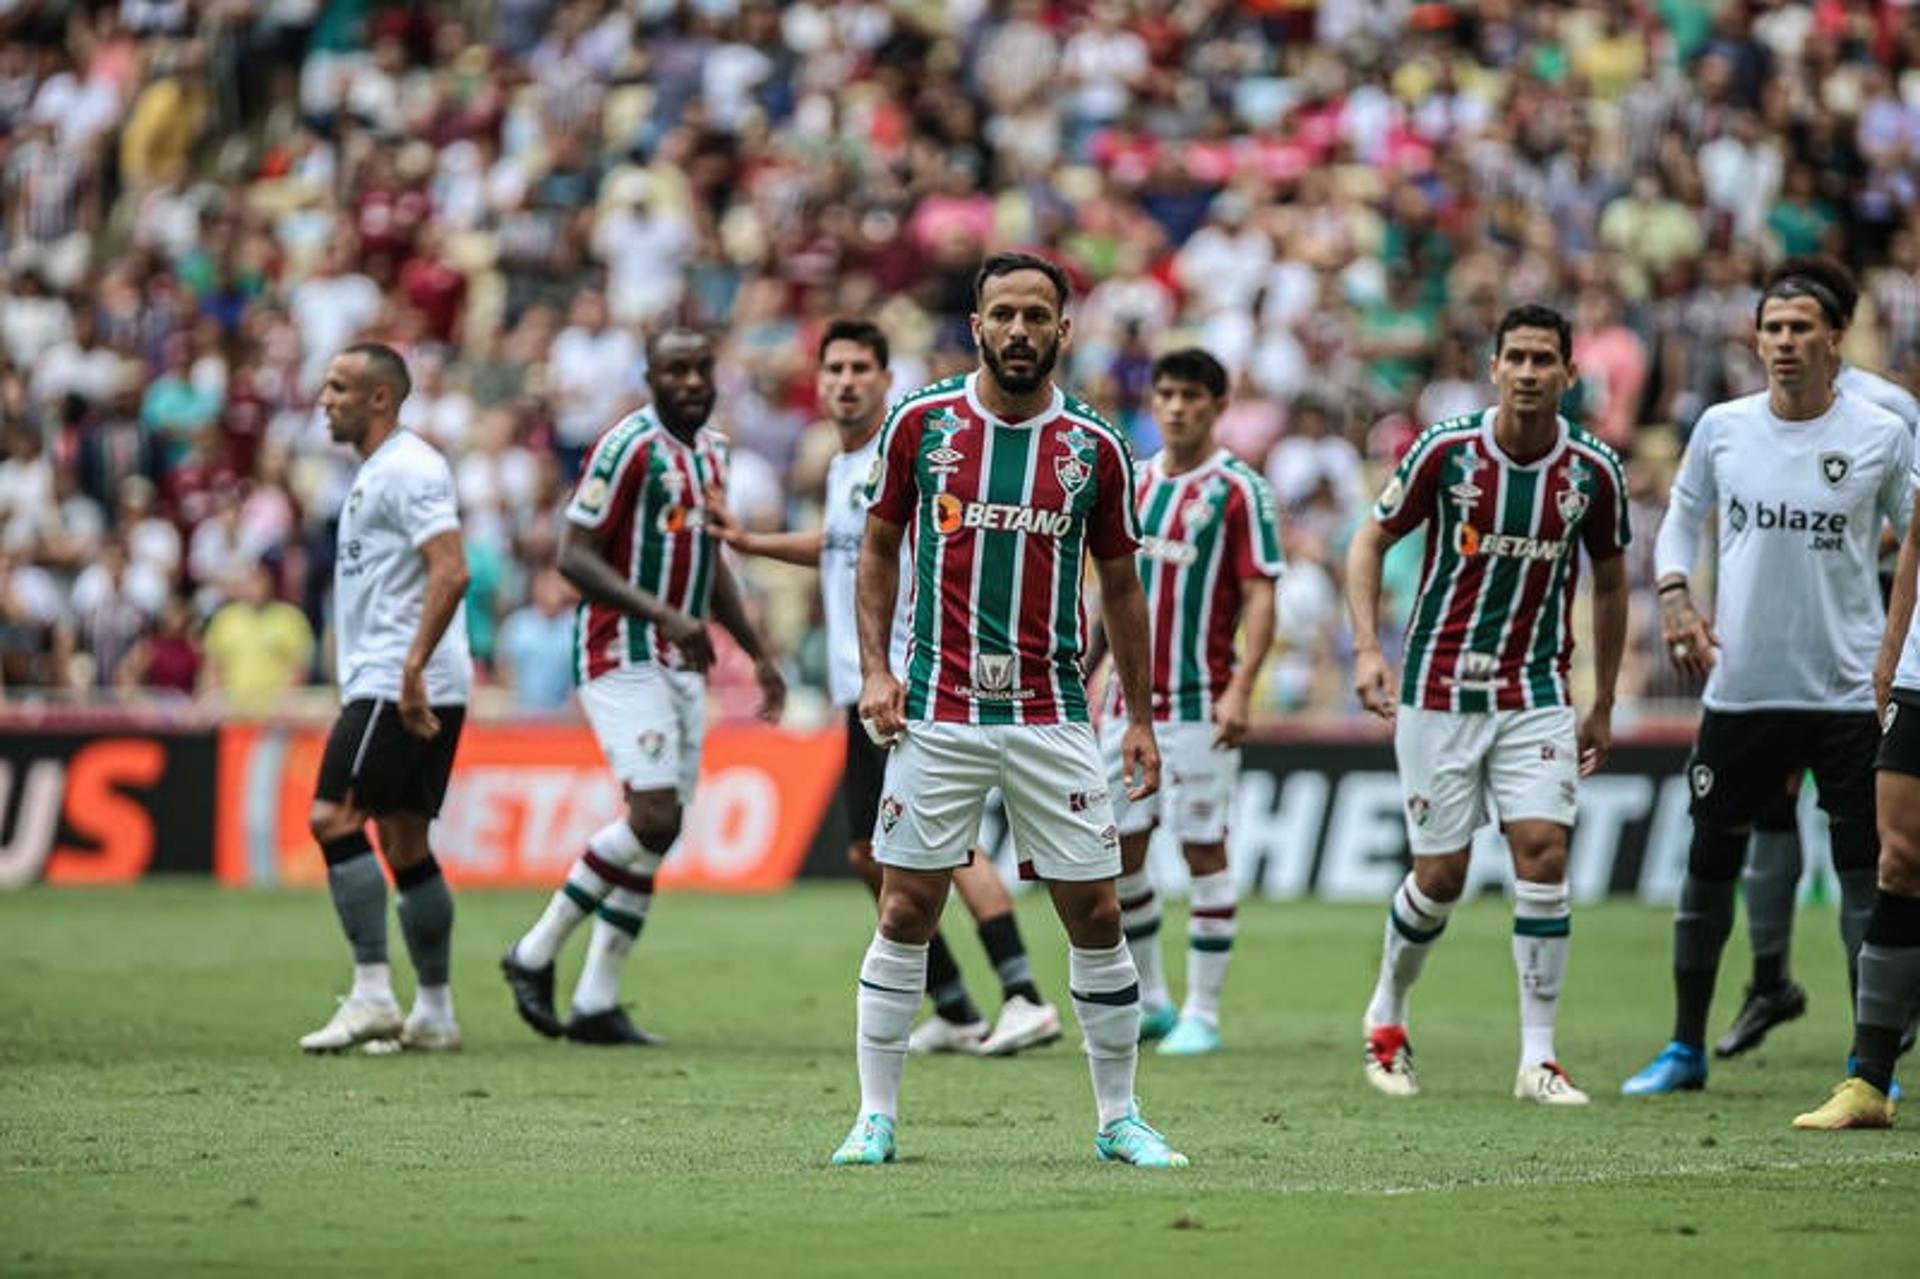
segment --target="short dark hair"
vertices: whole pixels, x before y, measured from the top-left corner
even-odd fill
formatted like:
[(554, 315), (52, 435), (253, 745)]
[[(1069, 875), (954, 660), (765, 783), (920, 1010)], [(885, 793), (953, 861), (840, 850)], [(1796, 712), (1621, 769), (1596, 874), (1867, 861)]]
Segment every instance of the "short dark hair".
[(405, 360), (395, 349), (383, 343), (373, 342), (361, 342), (349, 346), (342, 351), (341, 355), (357, 355), (366, 358), (368, 376), (375, 384), (388, 386), (394, 393), (396, 406), (405, 401), (411, 391), (412, 382)]
[(1567, 318), (1554, 308), (1538, 303), (1524, 303), (1510, 308), (1502, 317), (1496, 329), (1495, 346), (1496, 357), (1502, 352), (1506, 335), (1513, 330), (1521, 328), (1535, 328), (1551, 330), (1556, 333), (1562, 361), (1572, 361), (1572, 328)]
[(1801, 255), (1786, 258), (1771, 271), (1755, 309), (1755, 323), (1758, 328), (1768, 300), (1809, 297), (1816, 302), (1833, 329), (1845, 330), (1851, 322), (1858, 300), (1858, 288), (1849, 271), (1835, 259), (1822, 255)]
[(816, 362), (823, 362), (830, 344), (839, 341), (850, 341), (865, 347), (872, 353), (880, 369), (888, 369), (890, 361), (890, 349), (888, 339), (879, 326), (868, 321), (849, 318), (836, 318), (828, 324), (818, 344)]
[(704, 330), (684, 324), (672, 324), (652, 334), (645, 343), (644, 352), (650, 365), (656, 361), (656, 353), (661, 343), (670, 338), (687, 338), (708, 343), (710, 348), (715, 345), (713, 336)]
[(1069, 280), (1064, 270), (1054, 262), (1032, 254), (1017, 252), (1004, 252), (991, 255), (983, 260), (974, 277), (973, 297), (974, 307), (978, 309), (986, 282), (993, 278), (1027, 270), (1037, 271), (1046, 276), (1054, 288), (1058, 307), (1064, 314), (1071, 292)]
[(1208, 351), (1198, 347), (1186, 347), (1167, 352), (1158, 357), (1151, 366), (1150, 382), (1158, 382), (1163, 376), (1199, 384), (1214, 398), (1224, 397), (1228, 393), (1229, 380), (1227, 371), (1222, 363)]

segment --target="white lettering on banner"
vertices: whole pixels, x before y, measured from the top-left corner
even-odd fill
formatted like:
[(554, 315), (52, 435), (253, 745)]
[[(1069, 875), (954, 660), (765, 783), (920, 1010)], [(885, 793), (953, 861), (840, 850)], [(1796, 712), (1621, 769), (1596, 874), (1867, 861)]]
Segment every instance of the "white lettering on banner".
[(713, 876), (727, 878), (745, 874), (764, 857), (780, 817), (779, 792), (765, 772), (751, 767), (734, 767), (703, 778), (688, 814), (688, 836), (675, 858), (703, 865)]
[(1569, 855), (1569, 877), (1573, 897), (1579, 901), (1595, 900), (1608, 895), (1615, 854), (1629, 825), (1645, 818), (1653, 805), (1655, 790), (1653, 780), (1647, 776), (1595, 774), (1580, 781), (1578, 817), (1573, 830)]
[(591, 835), (621, 814), (622, 804), (603, 771), (579, 767), (479, 766), (455, 771), (432, 836), (437, 857), (475, 875), (499, 875), (516, 863), (520, 868), (564, 875)]
[(1385, 900), (1405, 874), (1400, 859), (1405, 847), (1405, 830), (1402, 815), (1403, 799), (1399, 779), (1393, 772), (1351, 772), (1341, 779), (1326, 832), (1318, 885), (1319, 895), (1330, 899)]
[[(0, 889), (18, 889), (38, 881), (54, 847), (64, 795), (65, 769), (58, 760), (36, 760), (27, 768), (18, 809), (9, 837), (0, 848)], [(0, 760), (0, 815), (13, 810), (14, 763)]]
[(1231, 863), (1241, 895), (1257, 891), (1264, 896), (1287, 900), (1303, 898), (1310, 889), (1316, 853), (1331, 786), (1326, 774), (1308, 771), (1293, 771), (1279, 787), (1275, 775), (1261, 770), (1244, 770), (1235, 793), (1230, 834), (1234, 855)]

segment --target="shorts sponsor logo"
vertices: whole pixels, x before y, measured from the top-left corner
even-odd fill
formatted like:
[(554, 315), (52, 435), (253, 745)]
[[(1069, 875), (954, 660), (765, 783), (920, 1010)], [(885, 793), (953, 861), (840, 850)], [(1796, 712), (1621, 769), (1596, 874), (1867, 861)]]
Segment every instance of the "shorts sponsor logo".
[(1882, 715), (1882, 733), (1889, 733), (1894, 726), (1899, 704), (1889, 701)]
[(1431, 801), (1424, 796), (1414, 795), (1407, 798), (1406, 804), (1409, 815), (1414, 825), (1420, 827), (1425, 827), (1430, 818), (1432, 808)]
[(1850, 458), (1834, 451), (1821, 455), (1820, 466), (1822, 476), (1829, 486), (1837, 487), (1845, 480), (1851, 469)]
[(1688, 770), (1689, 785), (1696, 797), (1704, 798), (1712, 791), (1716, 777), (1711, 767), (1702, 763), (1695, 763)]
[(1068, 797), (1068, 810), (1073, 813), (1084, 813), (1089, 811), (1096, 805), (1098, 796), (1096, 792), (1082, 790), (1069, 792)]
[(1540, 756), (1543, 762), (1553, 762), (1559, 759), (1560, 755), (1557, 745), (1551, 743), (1543, 743), (1541, 747)]
[(890, 794), (884, 796), (879, 807), (879, 821), (881, 830), (885, 833), (890, 833), (897, 824), (904, 811), (903, 804), (894, 796)]
[(1560, 784), (1562, 803), (1570, 807), (1576, 805), (1577, 793), (1575, 782), (1568, 780), (1563, 780)]
[(1110, 824), (1102, 829), (1099, 836), (1102, 845), (1107, 848), (1117, 848), (1119, 844), (1119, 833), (1116, 825)]
[(1214, 812), (1214, 805), (1209, 801), (1192, 801), (1188, 806), (1189, 815), (1194, 821), (1203, 823), (1212, 819)]
[(639, 734), (637, 740), (638, 747), (642, 755), (651, 762), (658, 763), (664, 758), (666, 751), (666, 734), (660, 730), (650, 729)]
[(995, 532), (1013, 532), (1063, 538), (1071, 532), (1074, 517), (1070, 511), (1047, 510), (1015, 504), (972, 502), (962, 502), (959, 498), (943, 493), (934, 498), (934, 526), (939, 535), (948, 536), (965, 529)]

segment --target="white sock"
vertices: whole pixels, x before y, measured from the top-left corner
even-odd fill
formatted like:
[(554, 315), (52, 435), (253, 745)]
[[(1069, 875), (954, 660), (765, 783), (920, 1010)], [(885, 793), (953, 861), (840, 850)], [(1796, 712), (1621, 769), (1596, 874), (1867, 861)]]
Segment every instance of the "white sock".
[(443, 1022), (452, 1021), (454, 1016), (450, 985), (423, 985), (417, 986), (412, 1014), (415, 1019)]
[(1157, 1009), (1167, 1007), (1172, 1002), (1165, 977), (1160, 948), (1161, 903), (1144, 866), (1140, 871), (1120, 877), (1115, 884), (1122, 911), (1122, 930), (1137, 973), (1143, 1007)]
[(391, 986), (390, 964), (384, 963), (355, 964), (350, 999), (395, 1002), (395, 997)]
[(1219, 1003), (1237, 929), (1235, 888), (1229, 870), (1193, 877), (1190, 892), (1188, 987), (1182, 1015), (1195, 1017), (1217, 1028), (1219, 1021)]
[(609, 891), (597, 910), (586, 961), (573, 993), (572, 1008), (575, 1013), (590, 1014), (606, 1011), (618, 1005), (621, 971), (643, 926), (651, 895), (617, 887)]
[(1082, 1028), (1101, 1128), (1132, 1111), (1140, 1019), (1140, 989), (1137, 971), (1127, 943), (1107, 949), (1069, 948), (1069, 985), (1076, 1016)]
[(1522, 1069), (1557, 1060), (1554, 1039), (1559, 1002), (1570, 946), (1570, 895), (1566, 882), (1549, 884), (1519, 881), (1514, 884), (1514, 931), (1512, 946), (1519, 982), (1522, 1047), (1520, 1065)]
[(1434, 901), (1419, 890), (1411, 870), (1394, 894), (1386, 927), (1381, 970), (1374, 995), (1365, 1016), (1368, 1027), (1406, 1024), (1408, 993), (1420, 974), (1431, 946), (1440, 938), (1455, 903)]
[(562, 888), (554, 893), (540, 918), (515, 945), (515, 961), (528, 968), (542, 968), (552, 963), (560, 948), (582, 920), (597, 909), (620, 875), (630, 872), (649, 876), (659, 863), (644, 869), (637, 865), (648, 855), (624, 819), (619, 819), (602, 828), (589, 839), (587, 852), (574, 863)]
[(924, 991), (929, 945), (894, 942), (876, 932), (863, 958), (857, 993), (856, 1059), (861, 1091), (860, 1113), (897, 1118), (900, 1087), (906, 1059), (909, 1034)]

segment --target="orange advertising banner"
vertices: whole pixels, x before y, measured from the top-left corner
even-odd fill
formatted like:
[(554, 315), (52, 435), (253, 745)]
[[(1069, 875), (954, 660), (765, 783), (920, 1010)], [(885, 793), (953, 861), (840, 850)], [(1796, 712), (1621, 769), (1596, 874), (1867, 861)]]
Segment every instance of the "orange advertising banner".
[[(592, 833), (623, 812), (621, 795), (588, 728), (575, 724), (506, 725), (481, 723), (464, 729), (446, 800), (432, 833), (434, 852), (452, 882), (461, 886), (552, 887), (560, 882)], [(661, 889), (762, 892), (783, 888), (798, 872), (838, 783), (844, 752), (843, 727), (800, 733), (755, 724), (709, 729), (697, 792), (683, 822), (682, 839), (657, 878)], [(310, 885), (324, 883), (324, 866), (306, 825), (325, 738), (325, 729), (230, 726), (220, 732), (215, 870), (222, 882), (239, 885)]]

